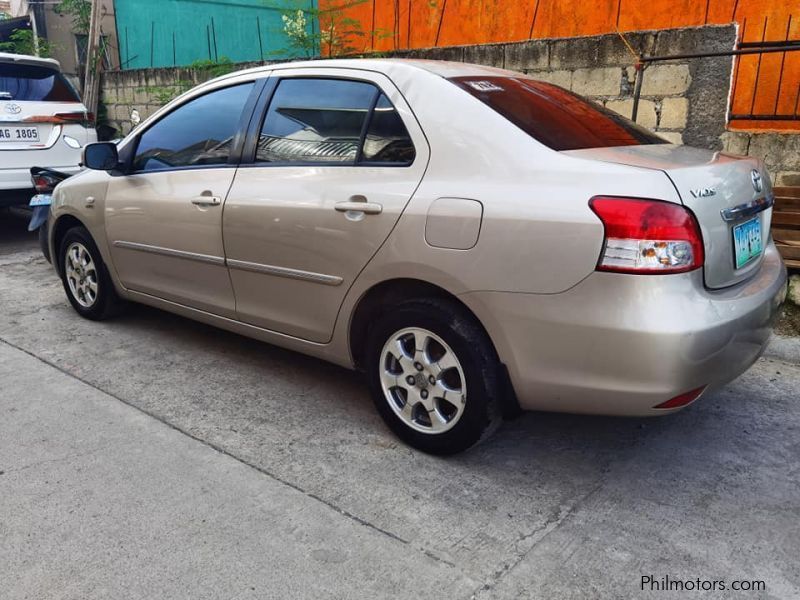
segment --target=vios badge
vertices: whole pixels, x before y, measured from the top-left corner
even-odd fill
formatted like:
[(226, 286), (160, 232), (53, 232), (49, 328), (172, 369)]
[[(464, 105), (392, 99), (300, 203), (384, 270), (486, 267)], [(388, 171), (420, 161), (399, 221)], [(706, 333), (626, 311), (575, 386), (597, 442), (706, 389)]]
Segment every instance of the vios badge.
[(762, 177), (758, 171), (758, 170), (751, 170), (751, 179), (754, 190), (759, 194), (763, 188)]
[(22, 110), (21, 106), (15, 103), (9, 103), (11, 104), (6, 104), (4, 108), (5, 112), (9, 113), (10, 114), (19, 114)]

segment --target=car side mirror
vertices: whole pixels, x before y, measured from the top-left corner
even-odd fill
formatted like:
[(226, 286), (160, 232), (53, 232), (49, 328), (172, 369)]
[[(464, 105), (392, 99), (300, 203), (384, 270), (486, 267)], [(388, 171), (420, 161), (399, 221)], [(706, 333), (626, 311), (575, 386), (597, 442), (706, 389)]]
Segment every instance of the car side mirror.
[(85, 167), (95, 170), (110, 171), (116, 169), (119, 165), (119, 158), (116, 144), (108, 142), (99, 142), (86, 145), (83, 151), (83, 155), (82, 162)]

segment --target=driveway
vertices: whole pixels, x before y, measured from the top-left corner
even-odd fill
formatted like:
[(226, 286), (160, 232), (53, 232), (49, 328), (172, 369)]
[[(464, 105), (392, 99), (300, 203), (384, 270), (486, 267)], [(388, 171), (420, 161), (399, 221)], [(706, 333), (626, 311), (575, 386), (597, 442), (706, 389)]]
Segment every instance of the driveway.
[[(0, 560), (4, 598), (584, 598), (683, 597), (642, 587), (642, 577), (726, 583), (726, 591), (692, 591), (692, 598), (800, 598), (800, 343), (783, 337), (746, 375), (679, 414), (661, 419), (616, 419), (535, 413), (505, 424), (491, 440), (460, 456), (444, 459), (420, 454), (397, 442), (379, 420), (359, 376), (334, 366), (145, 307), (134, 307), (124, 316), (101, 324), (82, 320), (70, 308), (57, 279), (18, 216), (0, 214)], [(733, 581), (764, 582), (765, 591), (730, 592)]]

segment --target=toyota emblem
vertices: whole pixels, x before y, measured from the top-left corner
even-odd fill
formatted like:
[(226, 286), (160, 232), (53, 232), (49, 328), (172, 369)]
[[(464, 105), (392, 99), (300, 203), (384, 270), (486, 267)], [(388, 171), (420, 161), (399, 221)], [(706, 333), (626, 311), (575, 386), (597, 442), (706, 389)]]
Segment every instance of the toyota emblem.
[(9, 103), (11, 104), (6, 104), (4, 108), (5, 112), (12, 114), (18, 114), (22, 111), (22, 107), (15, 103)]
[(751, 179), (754, 190), (758, 193), (762, 192), (763, 187), (762, 178), (758, 170), (751, 170)]

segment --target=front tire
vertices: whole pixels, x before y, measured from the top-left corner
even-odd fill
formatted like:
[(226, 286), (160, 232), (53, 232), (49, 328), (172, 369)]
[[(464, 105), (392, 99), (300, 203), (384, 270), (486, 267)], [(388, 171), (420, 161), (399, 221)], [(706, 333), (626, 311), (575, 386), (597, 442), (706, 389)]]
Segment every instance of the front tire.
[(447, 300), (432, 298), (404, 302), (394, 307), (381, 316), (369, 331), (367, 345), (367, 369), (369, 384), (376, 408), (392, 431), (408, 444), (427, 453), (444, 455), (458, 453), (476, 444), (490, 435), (500, 423), (499, 397), (500, 391), (499, 362), (490, 340), (480, 325), (462, 306)]
[(76, 312), (87, 319), (96, 320), (103, 320), (118, 313), (122, 305), (97, 247), (88, 231), (82, 227), (75, 227), (68, 230), (61, 241), (58, 256), (62, 281), (67, 297)]
[(41, 252), (48, 262), (52, 263), (48, 243), (48, 226), (47, 221), (38, 228), (38, 239), (40, 247)]

